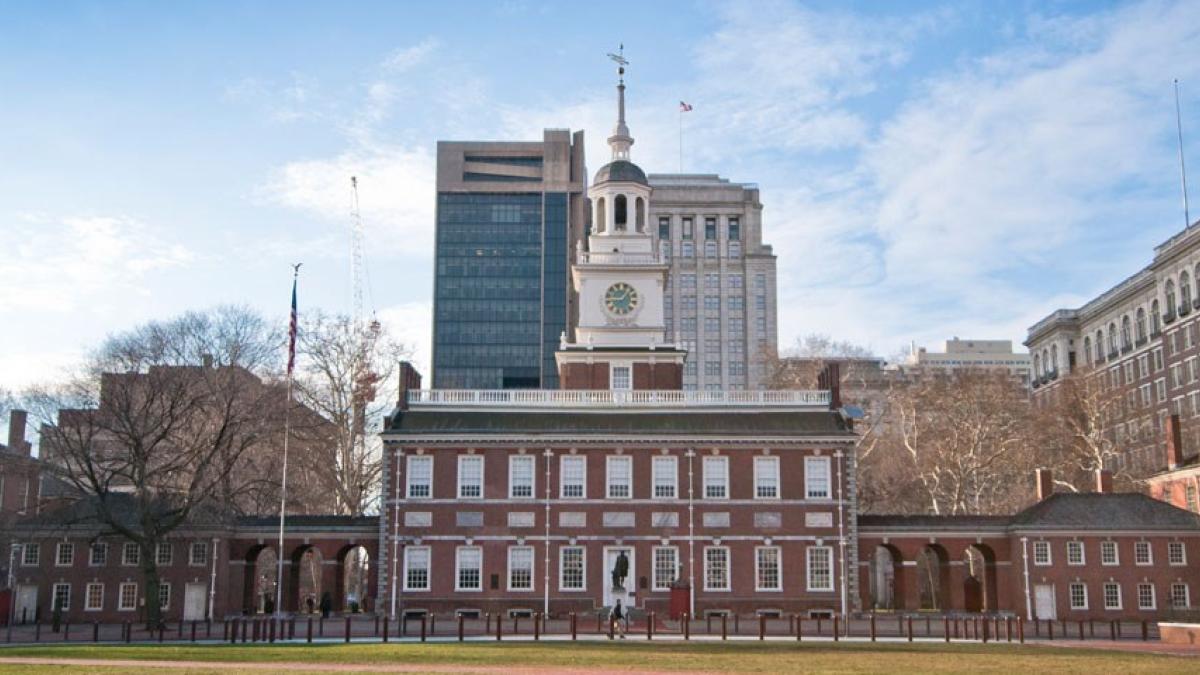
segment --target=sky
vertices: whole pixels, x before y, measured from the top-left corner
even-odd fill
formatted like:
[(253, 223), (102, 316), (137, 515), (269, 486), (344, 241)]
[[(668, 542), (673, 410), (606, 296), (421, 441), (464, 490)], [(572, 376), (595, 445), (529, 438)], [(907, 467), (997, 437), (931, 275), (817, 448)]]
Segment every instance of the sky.
[[(7, 2), (0, 13), (0, 388), (53, 380), (106, 336), (146, 321), (229, 303), (249, 305), (285, 323), (293, 262), (301, 262), (300, 311), (350, 312), (350, 175), (358, 175), (368, 270), (367, 307), (413, 350), (428, 372), (436, 140), (539, 140), (544, 127), (584, 129), (590, 173), (608, 160), (604, 139), (615, 121), (614, 73), (606, 54), (624, 43), (634, 161), (650, 173), (679, 170), (679, 100), (687, 100), (682, 170), (760, 184), (765, 238), (778, 257), (779, 342), (785, 348), (802, 335), (821, 332), (889, 357), (913, 342), (936, 349), (950, 336), (1023, 340), (1028, 326), (1055, 309), (1083, 303), (1150, 262), (1153, 246), (1184, 227), (1172, 79), (1180, 79), (1185, 157), (1200, 171), (1200, 4), (1191, 2), (604, 2), (121, 2)], [(1200, 212), (1200, 181), (1192, 180), (1193, 220)]]

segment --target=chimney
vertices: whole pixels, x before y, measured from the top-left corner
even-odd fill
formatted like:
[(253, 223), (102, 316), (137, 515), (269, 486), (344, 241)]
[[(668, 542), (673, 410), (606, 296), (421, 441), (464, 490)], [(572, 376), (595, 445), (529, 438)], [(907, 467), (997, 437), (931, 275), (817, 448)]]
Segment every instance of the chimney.
[(8, 448), (10, 452), (20, 455), (27, 456), (31, 455), (31, 444), (26, 442), (27, 412), (23, 410), (13, 409), (10, 413), (10, 418), (8, 440)]
[(842, 408), (842, 402), (840, 396), (840, 365), (835, 362), (829, 362), (825, 367), (818, 375), (818, 388), (822, 390), (828, 390), (830, 393), (830, 406), (831, 410), (836, 410)]
[(208, 353), (202, 354), (202, 361), (204, 369), (211, 369), (213, 366), (213, 355)]
[(1181, 434), (1180, 418), (1178, 414), (1172, 414), (1167, 418), (1166, 429), (1167, 469), (1172, 471), (1183, 464), (1183, 448)]
[(1037, 498), (1039, 502), (1046, 499), (1054, 493), (1052, 470), (1048, 469), (1040, 468), (1035, 471), (1037, 492)]
[(421, 389), (421, 375), (409, 361), (401, 361), (399, 369), (399, 387), (398, 406), (402, 409), (407, 409), (408, 405), (408, 401), (407, 392)]
[(1103, 494), (1111, 494), (1113, 491), (1113, 477), (1112, 472), (1106, 469), (1097, 469), (1095, 473), (1096, 479), (1096, 492)]

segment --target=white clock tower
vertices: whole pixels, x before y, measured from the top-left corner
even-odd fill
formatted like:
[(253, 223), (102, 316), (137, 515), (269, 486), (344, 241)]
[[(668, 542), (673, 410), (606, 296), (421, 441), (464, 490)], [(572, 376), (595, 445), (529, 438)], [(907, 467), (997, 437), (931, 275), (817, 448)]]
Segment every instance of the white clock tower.
[(647, 217), (651, 190), (644, 172), (628, 158), (634, 141), (625, 122), (624, 58), (613, 56), (619, 65), (618, 118), (614, 132), (608, 139), (613, 159), (599, 170), (588, 193), (592, 204), (592, 228), (586, 251), (578, 250), (572, 270), (572, 281), (579, 298), (579, 317), (574, 344), (564, 341), (556, 355), (563, 389), (681, 389), (682, 364), (686, 354), (674, 344), (667, 344), (664, 333), (664, 287), (668, 266), (655, 248)]

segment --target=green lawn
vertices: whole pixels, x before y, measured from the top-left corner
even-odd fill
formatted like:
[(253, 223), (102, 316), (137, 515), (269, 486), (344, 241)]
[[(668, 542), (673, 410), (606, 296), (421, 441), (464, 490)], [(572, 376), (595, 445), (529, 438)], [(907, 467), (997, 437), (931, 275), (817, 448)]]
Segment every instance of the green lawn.
[[(89, 646), (21, 647), (0, 649), (0, 658), (21, 656), (59, 658), (122, 659), (159, 659), (193, 661), (272, 662), (289, 663), (288, 672), (304, 672), (290, 664), (317, 663), (362, 664), (456, 665), (504, 668), (539, 667), (550, 670), (556, 667), (595, 668), (612, 672), (628, 669), (775, 673), (779, 672), (896, 673), (1023, 673), (1044, 672), (1071, 673), (1195, 673), (1200, 671), (1200, 659), (1035, 646), (982, 645), (830, 643), (652, 643), (632, 640), (618, 643), (517, 643), (349, 645), (344, 644), (251, 646)], [(0, 665), (0, 672), (101, 672), (94, 666), (73, 668)]]

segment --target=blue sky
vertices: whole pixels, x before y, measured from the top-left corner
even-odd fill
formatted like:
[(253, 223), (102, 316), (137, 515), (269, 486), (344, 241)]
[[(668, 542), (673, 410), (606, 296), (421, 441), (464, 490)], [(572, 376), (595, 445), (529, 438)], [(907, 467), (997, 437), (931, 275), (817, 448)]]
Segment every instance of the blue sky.
[[(246, 303), (284, 320), (291, 262), (303, 261), (302, 306), (345, 312), (349, 305), (349, 175), (360, 176), (373, 309), (428, 360), (434, 144), (438, 139), (537, 139), (543, 127), (584, 128), (591, 172), (607, 160), (603, 141), (613, 122), (613, 74), (604, 53), (625, 42), (634, 159), (649, 172), (677, 170), (677, 101), (689, 101), (684, 169), (761, 184), (766, 238), (779, 256), (780, 343), (815, 331), (858, 342), (887, 357), (912, 340), (933, 347), (953, 335), (1021, 340), (1028, 325), (1053, 309), (1088, 299), (1148, 263), (1153, 245), (1182, 228), (1172, 77), (1181, 79), (1187, 157), (1200, 169), (1200, 3), (965, 2), (961, 3), (722, 2), (552, 3), (514, 1), (478, 3), (7, 3), (0, 12), (0, 316), (0, 387), (53, 378), (105, 335), (149, 319), (222, 303)], [(1200, 182), (1192, 181), (1193, 215), (1200, 214)]]

